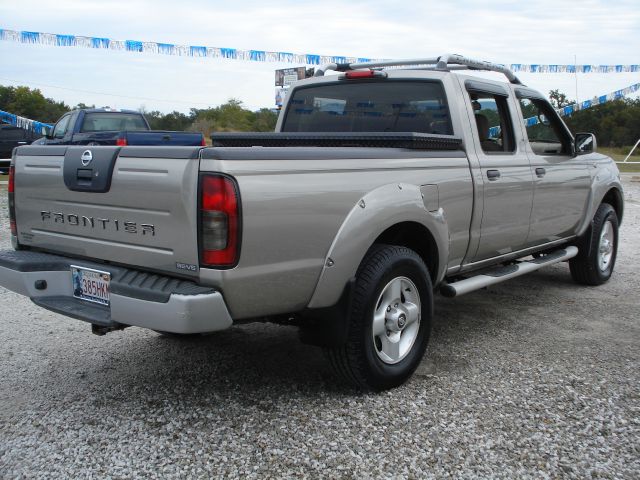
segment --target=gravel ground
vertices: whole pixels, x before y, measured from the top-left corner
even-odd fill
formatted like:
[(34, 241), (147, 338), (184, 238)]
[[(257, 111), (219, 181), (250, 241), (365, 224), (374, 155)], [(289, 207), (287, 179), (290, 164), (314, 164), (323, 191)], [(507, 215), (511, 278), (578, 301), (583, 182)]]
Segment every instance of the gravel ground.
[[(574, 285), (564, 264), (454, 300), (438, 298), (431, 347), (416, 375), (402, 388), (379, 394), (362, 394), (336, 382), (320, 350), (298, 343), (296, 329), (272, 325), (248, 325), (194, 340), (169, 339), (135, 327), (100, 338), (91, 334), (88, 325), (35, 307), (27, 299), (0, 289), (0, 477), (78, 478), (185, 477), (255, 477), (540, 478), (638, 478), (640, 470), (640, 300), (638, 296), (640, 260), (640, 185), (625, 178), (627, 205), (616, 272), (610, 283), (594, 289)], [(5, 187), (0, 185), (0, 232), (8, 232)], [(1, 234), (0, 247), (8, 246), (7, 233)]]

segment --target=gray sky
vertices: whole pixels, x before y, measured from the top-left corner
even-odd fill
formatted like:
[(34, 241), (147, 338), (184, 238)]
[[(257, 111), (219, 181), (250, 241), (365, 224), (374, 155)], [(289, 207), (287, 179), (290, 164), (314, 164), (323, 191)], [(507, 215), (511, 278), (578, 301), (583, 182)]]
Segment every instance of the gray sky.
[[(197, 0), (165, 1), (125, 1), (57, 0), (50, 2), (0, 0), (0, 28), (77, 35), (207, 46), (377, 58), (431, 57), (450, 52), (501, 63), (571, 64), (576, 54), (578, 64), (640, 64), (640, 4), (636, 1), (563, 0), (519, 1), (381, 1), (299, 0), (226, 2)], [(230, 98), (240, 99), (250, 108), (274, 106), (274, 69), (294, 65), (87, 49), (83, 48), (28, 45), (0, 40), (0, 85), (26, 85), (39, 88), (45, 95), (74, 105), (80, 102), (105, 106), (167, 111), (219, 105)], [(578, 74), (578, 97), (582, 100), (640, 82), (639, 73)], [(575, 76), (568, 74), (521, 74), (523, 82), (546, 93), (555, 87), (575, 98)]]

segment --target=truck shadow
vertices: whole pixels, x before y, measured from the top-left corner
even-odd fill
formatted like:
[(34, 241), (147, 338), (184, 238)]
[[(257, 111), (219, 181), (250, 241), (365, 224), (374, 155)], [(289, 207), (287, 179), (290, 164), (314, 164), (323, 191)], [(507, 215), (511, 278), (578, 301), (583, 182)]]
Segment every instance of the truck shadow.
[[(328, 361), (320, 348), (305, 345), (299, 342), (297, 328), (266, 324), (248, 324), (206, 336), (181, 338), (164, 337), (153, 332), (137, 329), (109, 334), (110, 341), (101, 348), (101, 354), (85, 364), (81, 380), (89, 389), (109, 391), (97, 402), (128, 398), (137, 391), (146, 397), (169, 398), (200, 402), (221, 396), (232, 397), (237, 402), (264, 395), (277, 402), (278, 397), (294, 395), (306, 397), (330, 394), (354, 396), (358, 391), (335, 378)], [(527, 349), (527, 336), (532, 327), (531, 310), (549, 304), (549, 298), (555, 298), (576, 287), (565, 272), (555, 275), (537, 274), (470, 294), (461, 299), (446, 299), (437, 295), (430, 347), (414, 381), (429, 382), (423, 377), (436, 374), (462, 373), (478, 360), (473, 356), (488, 354), (496, 347), (495, 338), (509, 339), (500, 350), (523, 351)]]

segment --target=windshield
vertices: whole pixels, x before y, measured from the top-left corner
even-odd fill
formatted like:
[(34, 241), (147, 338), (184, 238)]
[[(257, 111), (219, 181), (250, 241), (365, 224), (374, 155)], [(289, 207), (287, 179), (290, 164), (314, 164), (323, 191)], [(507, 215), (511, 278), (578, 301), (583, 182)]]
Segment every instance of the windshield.
[(148, 127), (141, 114), (134, 113), (110, 112), (101, 112), (99, 113), (86, 113), (84, 119), (80, 132), (112, 131), (137, 130), (148, 130)]
[(296, 89), (288, 105), (288, 109), (282, 128), (283, 132), (417, 132), (449, 135), (453, 135), (446, 97), (441, 83), (436, 81), (391, 81), (385, 80), (377, 82), (356, 82), (344, 81), (340, 83), (328, 84)]

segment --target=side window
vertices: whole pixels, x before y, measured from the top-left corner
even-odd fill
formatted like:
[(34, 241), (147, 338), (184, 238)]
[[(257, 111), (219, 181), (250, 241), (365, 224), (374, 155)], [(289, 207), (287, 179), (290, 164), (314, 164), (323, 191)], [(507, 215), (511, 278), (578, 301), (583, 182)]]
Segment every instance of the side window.
[(71, 116), (66, 114), (61, 120), (57, 122), (54, 128), (53, 133), (53, 138), (63, 138), (65, 135), (68, 129)]
[(515, 144), (511, 120), (506, 97), (490, 93), (480, 92), (469, 92), (474, 112), (476, 126), (481, 145), (484, 152), (488, 154), (502, 152), (515, 152)]
[(24, 140), (26, 131), (20, 128), (7, 128), (2, 130), (3, 133), (2, 138), (3, 140), (12, 141), (20, 141)]
[(554, 113), (551, 106), (544, 100), (523, 98), (520, 102), (523, 118), (530, 146), (533, 152), (537, 155), (567, 155), (570, 151), (570, 141), (563, 126)]

